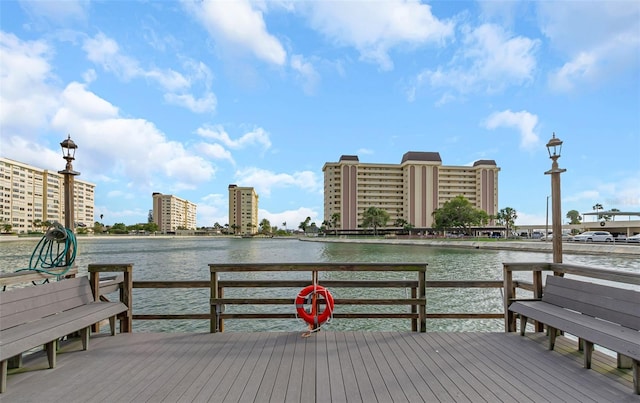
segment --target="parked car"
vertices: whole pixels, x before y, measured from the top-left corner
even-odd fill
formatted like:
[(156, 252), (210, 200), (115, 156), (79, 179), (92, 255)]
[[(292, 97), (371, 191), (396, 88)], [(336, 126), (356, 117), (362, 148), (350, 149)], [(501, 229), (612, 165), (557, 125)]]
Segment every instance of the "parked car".
[(640, 243), (640, 234), (637, 234), (629, 237), (627, 237), (626, 242), (629, 243)]
[(573, 236), (573, 241), (592, 242), (613, 242), (613, 237), (611, 233), (606, 231), (589, 231)]

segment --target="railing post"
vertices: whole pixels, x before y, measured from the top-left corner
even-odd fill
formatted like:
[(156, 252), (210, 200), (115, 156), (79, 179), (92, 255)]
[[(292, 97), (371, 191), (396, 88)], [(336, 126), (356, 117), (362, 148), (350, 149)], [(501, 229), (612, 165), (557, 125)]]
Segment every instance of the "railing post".
[[(100, 280), (100, 273), (104, 272), (115, 273), (123, 272), (123, 282), (119, 287), (119, 294), (120, 302), (124, 303), (127, 307), (127, 311), (119, 316), (120, 320), (120, 329), (121, 333), (128, 333), (132, 332), (132, 320), (133, 316), (132, 311), (132, 293), (133, 283), (132, 278), (133, 264), (130, 263), (126, 264), (88, 264), (88, 270), (94, 298), (94, 300), (98, 300), (100, 296), (99, 284)], [(100, 329), (96, 325), (95, 329)]]
[[(412, 317), (411, 322), (411, 329), (414, 333), (418, 331), (418, 319)], [(416, 300), (417, 296), (417, 287), (411, 287), (411, 298)], [(413, 303), (410, 307), (411, 309), (411, 313), (414, 314), (418, 313), (418, 306), (414, 304)]]
[(217, 333), (219, 329), (218, 307), (218, 303), (213, 304), (213, 299), (219, 298), (218, 277), (218, 273), (211, 269), (210, 286), (210, 333)]
[(425, 265), (424, 270), (419, 271), (419, 298), (425, 301), (425, 303), (420, 305), (419, 310), (420, 332), (426, 332), (426, 272), (427, 268)]
[(507, 264), (503, 264), (503, 276), (504, 306), (505, 332), (516, 332), (515, 323), (515, 317), (513, 313), (508, 309), (512, 299), (515, 297), (515, 289), (513, 286), (512, 273)]
[[(534, 294), (534, 298), (538, 299), (542, 298), (543, 287), (542, 280), (542, 271), (533, 271), (532, 275), (533, 279)], [(538, 321), (534, 321), (534, 327), (536, 332), (544, 332), (544, 324)]]

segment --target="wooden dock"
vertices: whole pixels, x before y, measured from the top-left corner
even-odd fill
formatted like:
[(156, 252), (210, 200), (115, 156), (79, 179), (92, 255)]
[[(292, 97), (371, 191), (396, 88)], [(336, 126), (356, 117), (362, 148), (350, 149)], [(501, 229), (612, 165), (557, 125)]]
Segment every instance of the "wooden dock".
[(555, 351), (547, 351), (544, 333), (532, 333), (524, 337), (514, 333), (330, 332), (322, 331), (305, 338), (299, 333), (125, 333), (114, 336), (97, 335), (92, 337), (89, 351), (81, 351), (77, 340), (62, 345), (56, 368), (49, 370), (45, 354), (37, 353), (25, 358), (23, 367), (9, 372), (7, 390), (0, 398), (4, 402), (348, 402), (587, 402), (640, 402), (640, 397), (632, 393), (631, 370), (616, 370), (614, 357), (596, 351), (592, 370), (583, 369), (576, 342), (561, 336), (557, 342)]

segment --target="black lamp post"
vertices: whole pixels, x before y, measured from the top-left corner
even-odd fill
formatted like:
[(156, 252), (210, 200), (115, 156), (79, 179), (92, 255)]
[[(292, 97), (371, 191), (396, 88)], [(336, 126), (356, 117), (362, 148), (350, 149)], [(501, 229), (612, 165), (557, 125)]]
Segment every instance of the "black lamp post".
[(544, 173), (551, 175), (551, 188), (552, 210), (552, 233), (553, 263), (562, 263), (562, 224), (561, 199), (560, 174), (566, 171), (566, 169), (559, 169), (557, 160), (559, 159), (563, 142), (553, 134), (553, 136), (549, 141), (546, 146), (548, 150), (549, 156), (552, 161), (552, 169)]
[(72, 162), (75, 158), (75, 154), (77, 146), (70, 137), (68, 134), (68, 138), (60, 143), (62, 150), (63, 157), (66, 161), (66, 166), (64, 170), (57, 172), (63, 175), (64, 179), (64, 191), (65, 227), (75, 233), (74, 196), (74, 176), (81, 174), (73, 170)]

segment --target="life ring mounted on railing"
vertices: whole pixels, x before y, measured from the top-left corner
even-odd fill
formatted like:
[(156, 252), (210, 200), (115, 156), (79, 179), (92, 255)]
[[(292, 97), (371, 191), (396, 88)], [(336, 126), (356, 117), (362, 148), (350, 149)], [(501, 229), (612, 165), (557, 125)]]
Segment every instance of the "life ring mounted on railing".
[(600, 226), (604, 226), (603, 227), (606, 225), (605, 221), (601, 221), (600, 224)]
[[(302, 289), (295, 299), (295, 303), (297, 315), (307, 323), (315, 328), (318, 327), (330, 319), (334, 308), (334, 300), (330, 292), (325, 288), (317, 284), (313, 284)], [(319, 310), (320, 303), (316, 300), (319, 297), (324, 300), (324, 309)], [(305, 309), (305, 303), (311, 306), (309, 310)]]

